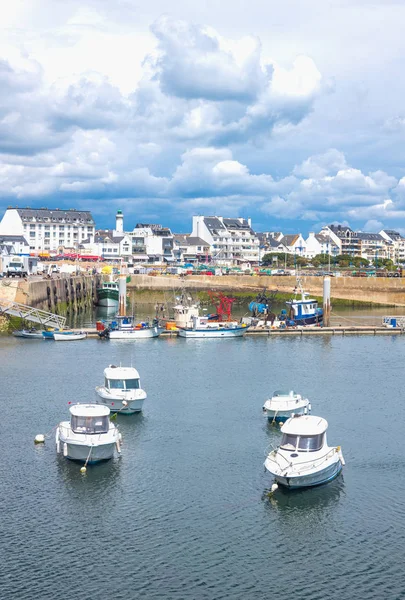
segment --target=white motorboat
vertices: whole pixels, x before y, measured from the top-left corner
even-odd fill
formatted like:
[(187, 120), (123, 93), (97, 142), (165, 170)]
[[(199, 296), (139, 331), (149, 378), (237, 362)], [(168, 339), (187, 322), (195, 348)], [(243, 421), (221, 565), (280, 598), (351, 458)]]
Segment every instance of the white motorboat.
[(133, 414), (142, 410), (144, 401), (147, 396), (146, 392), (141, 388), (139, 373), (134, 367), (118, 367), (111, 364), (108, 368), (104, 369), (104, 386), (98, 386), (95, 388), (98, 396), (97, 403), (107, 406), (111, 412), (117, 412), (121, 414)]
[(247, 324), (240, 324), (234, 321), (218, 321), (212, 320), (207, 316), (194, 316), (192, 319), (192, 325), (188, 327), (179, 327), (179, 336), (189, 338), (225, 338), (240, 337), (244, 335), (248, 329)]
[(91, 464), (112, 458), (115, 452), (120, 453), (120, 443), (121, 437), (117, 427), (109, 420), (110, 411), (108, 407), (95, 404), (77, 404), (70, 407), (70, 421), (64, 421), (59, 424), (56, 431), (56, 447), (58, 453), (62, 452), (65, 457), (69, 459)]
[(24, 330), (20, 330), (12, 332), (12, 336), (22, 338), (29, 339), (43, 339), (43, 336), (42, 331), (39, 331), (35, 329), (22, 329)]
[(311, 405), (308, 399), (303, 397), (293, 391), (288, 392), (280, 391), (275, 391), (272, 397), (265, 402), (263, 406), (263, 411), (269, 420), (273, 422), (284, 422), (293, 415), (309, 414), (311, 410)]
[(57, 331), (59, 332), (53, 332), (53, 339), (56, 341), (72, 341), (85, 339), (87, 337), (87, 333), (83, 332), (61, 331)]
[(298, 415), (288, 419), (281, 428), (283, 435), (279, 448), (270, 452), (265, 461), (264, 466), (275, 478), (276, 483), (288, 488), (295, 489), (316, 486), (332, 480), (341, 472), (344, 461), (340, 447), (331, 447), (327, 446), (326, 432), (328, 425), (326, 420), (318, 416)]
[(103, 337), (107, 337), (111, 339), (122, 339), (129, 340), (150, 338), (159, 336), (162, 330), (159, 326), (156, 320), (151, 324), (147, 322), (136, 322), (132, 316), (116, 316), (114, 320), (108, 328), (102, 333)]

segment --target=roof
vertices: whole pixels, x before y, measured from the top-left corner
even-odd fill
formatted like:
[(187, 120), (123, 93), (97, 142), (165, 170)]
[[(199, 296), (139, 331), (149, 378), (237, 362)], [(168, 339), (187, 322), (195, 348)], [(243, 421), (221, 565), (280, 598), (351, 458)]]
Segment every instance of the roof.
[(324, 418), (311, 415), (300, 415), (289, 418), (281, 428), (282, 433), (285, 433), (293, 435), (315, 435), (323, 433), (328, 429), (328, 423)]
[(209, 243), (203, 240), (202, 238), (185, 234), (175, 234), (174, 239), (177, 243), (186, 245), (191, 246), (209, 246)]
[(204, 217), (204, 222), (207, 228), (211, 231), (219, 229), (226, 229), (224, 225), (220, 220), (218, 217)]
[(250, 226), (248, 222), (244, 219), (232, 218), (224, 218), (223, 221), (225, 226), (229, 229), (243, 230), (247, 230), (252, 231)]
[(0, 243), (15, 242), (19, 242), (29, 246), (28, 242), (24, 236), (12, 235), (2, 235), (1, 233), (0, 238)]
[(291, 246), (299, 239), (299, 235), (297, 234), (286, 234), (279, 242), (287, 246)]
[(70, 411), (71, 415), (85, 417), (96, 417), (107, 416), (110, 414), (110, 410), (107, 406), (95, 404), (77, 404), (70, 407)]
[(104, 376), (109, 379), (130, 379), (139, 378), (139, 373), (135, 368), (131, 367), (120, 367), (113, 365), (109, 365), (104, 371)]
[(356, 237), (361, 240), (372, 240), (384, 242), (386, 241), (380, 234), (376, 233), (370, 233), (356, 232)]
[(387, 235), (393, 240), (397, 241), (403, 239), (404, 239), (399, 232), (392, 230), (384, 229), (383, 232)]
[(90, 211), (70, 209), (66, 210), (55, 208), (57, 209), (39, 208), (28, 208), (8, 207), (8, 210), (16, 210), (23, 221), (29, 221), (33, 219), (44, 222), (58, 222), (62, 221), (67, 222), (82, 222), (90, 225), (94, 225), (94, 221)]

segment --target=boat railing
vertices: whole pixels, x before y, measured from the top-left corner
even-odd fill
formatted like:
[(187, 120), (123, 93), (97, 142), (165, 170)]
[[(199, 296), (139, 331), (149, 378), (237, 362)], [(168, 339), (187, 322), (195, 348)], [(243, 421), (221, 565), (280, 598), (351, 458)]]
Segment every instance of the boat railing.
[[(280, 454), (275, 450), (273, 457), (271, 452), (268, 456), (268, 460), (274, 462), (279, 468), (282, 471), (289, 467), (295, 470), (301, 472), (310, 470), (313, 466), (318, 466), (332, 457), (335, 453), (339, 453), (340, 449), (339, 447), (334, 447), (329, 449), (327, 453), (321, 457), (306, 461), (300, 461), (299, 463), (295, 464), (287, 459), (283, 454)], [(277, 460), (278, 457), (282, 458), (286, 461), (287, 465), (283, 467)]]

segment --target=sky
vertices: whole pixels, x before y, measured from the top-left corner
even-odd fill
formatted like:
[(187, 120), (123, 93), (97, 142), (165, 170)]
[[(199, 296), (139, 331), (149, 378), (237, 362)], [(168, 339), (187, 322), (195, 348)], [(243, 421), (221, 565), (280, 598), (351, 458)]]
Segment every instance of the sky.
[(176, 232), (190, 232), (192, 215), (250, 216), (255, 231), (281, 231), (285, 233), (319, 231), (323, 225), (338, 222), (366, 232), (393, 227), (405, 235), (405, 38), (403, 31), (405, 4), (402, 0), (207, 0), (203, 2), (149, 0), (145, 3), (134, 0), (16, 0), (3, 4), (0, 25), (0, 215), (8, 206), (91, 209), (99, 228), (113, 227), (116, 209), (123, 210), (126, 231), (139, 222), (162, 223)]

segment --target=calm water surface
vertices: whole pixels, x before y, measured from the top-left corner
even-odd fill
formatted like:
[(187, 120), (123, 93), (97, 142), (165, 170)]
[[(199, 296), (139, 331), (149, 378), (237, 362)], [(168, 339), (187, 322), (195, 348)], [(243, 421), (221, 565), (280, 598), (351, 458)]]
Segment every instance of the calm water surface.
[[(1, 379), (1, 450), (0, 598), (4, 600), (59, 599), (91, 600), (120, 599), (174, 600), (261, 599), (296, 600), (405, 598), (405, 583), (401, 574), (405, 558), (405, 477), (403, 367), (405, 360), (405, 337), (326, 337), (220, 340), (157, 339), (134, 342), (89, 340), (70, 344), (0, 337)], [(265, 450), (280, 441), (280, 432), (266, 423), (260, 407), (276, 388), (292, 388), (310, 397), (314, 412), (329, 420), (329, 443), (341, 445), (347, 463), (342, 476), (324, 487), (293, 493), (278, 491), (271, 500), (265, 494), (273, 481), (263, 468)], [(143, 415), (117, 418), (124, 440), (122, 458), (89, 468), (85, 477), (79, 473), (80, 466), (56, 456), (53, 433), (43, 448), (33, 444), (35, 434), (48, 432), (68, 414), (68, 401), (91, 401), (104, 369), (109, 363), (137, 366), (148, 395)]]

